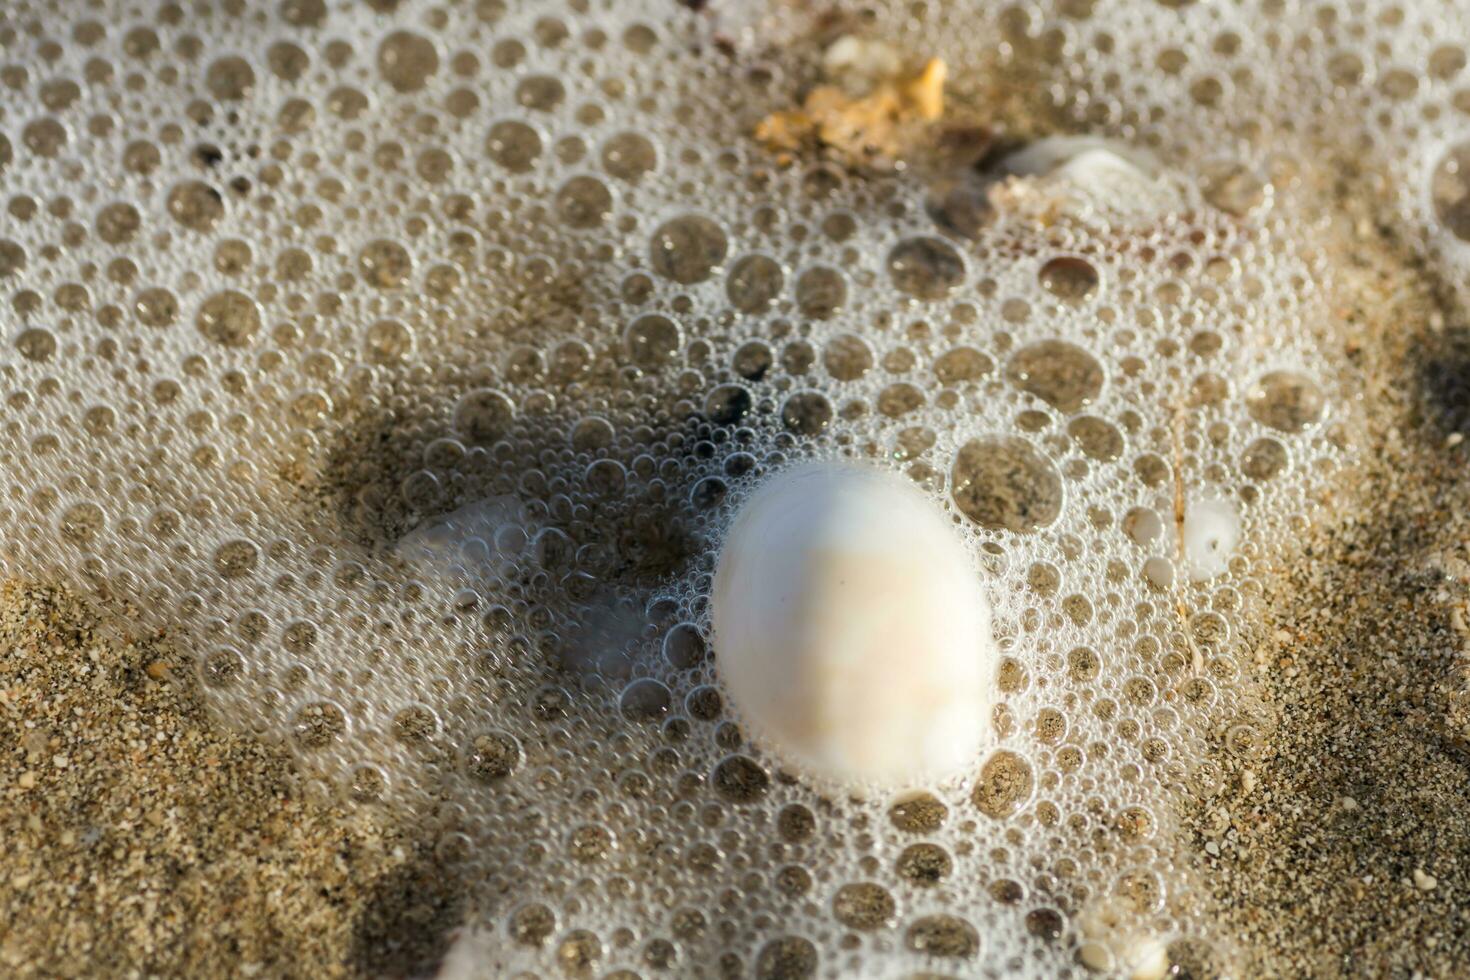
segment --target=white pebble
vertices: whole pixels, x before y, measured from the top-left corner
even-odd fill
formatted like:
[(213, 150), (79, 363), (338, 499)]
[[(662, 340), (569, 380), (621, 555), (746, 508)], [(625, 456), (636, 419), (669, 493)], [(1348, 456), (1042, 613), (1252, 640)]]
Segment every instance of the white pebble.
[(780, 474), (758, 489), (738, 513), (721, 552), (713, 592), (713, 631), (717, 670), (742, 721), (757, 741), (784, 762), (826, 781), (898, 788), (920, 784), (972, 767), (986, 742), (994, 655), (989, 608), (976, 570), (956, 530), (944, 513), (901, 477), (866, 466), (817, 463)]

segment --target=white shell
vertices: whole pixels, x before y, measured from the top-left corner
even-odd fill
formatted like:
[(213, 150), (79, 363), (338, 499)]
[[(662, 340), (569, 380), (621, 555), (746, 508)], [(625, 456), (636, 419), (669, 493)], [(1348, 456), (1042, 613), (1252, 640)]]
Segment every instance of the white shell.
[(754, 739), (783, 762), (821, 780), (894, 788), (913, 786), (967, 769), (976, 761), (987, 739), (994, 652), (988, 604), (967, 551), (946, 515), (903, 478), (871, 467), (819, 463), (779, 474), (752, 495), (735, 519), (721, 553), (713, 590), (713, 631), (717, 669), (736, 710)]
[(1194, 581), (1205, 581), (1224, 572), (1238, 544), (1241, 530), (1239, 513), (1230, 501), (1215, 497), (1208, 497), (1190, 503), (1186, 508), (1182, 529), (1183, 549), (1190, 577)]
[(1176, 193), (1159, 179), (1159, 167), (1148, 154), (1114, 141), (1090, 137), (1052, 137), (1035, 141), (1001, 161), (1001, 172), (1021, 179), (1002, 194), (1021, 206), (1042, 205), (1053, 211), (1074, 216), (1090, 212), (1128, 218), (1151, 220), (1161, 217), (1180, 206)]

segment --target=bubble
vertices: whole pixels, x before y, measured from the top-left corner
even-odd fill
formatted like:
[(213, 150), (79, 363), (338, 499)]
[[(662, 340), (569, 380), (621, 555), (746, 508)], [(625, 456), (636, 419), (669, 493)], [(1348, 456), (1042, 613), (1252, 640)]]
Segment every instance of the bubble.
[(1061, 478), (1053, 464), (1025, 441), (1014, 437), (969, 440), (957, 453), (951, 474), (952, 496), (961, 513), (984, 528), (1022, 533), (1048, 526), (1060, 516), (1063, 497)]
[(541, 137), (531, 126), (516, 120), (502, 120), (491, 125), (486, 142), (486, 152), (490, 159), (512, 173), (519, 174), (527, 173), (533, 168), (543, 152)]
[(923, 917), (914, 921), (905, 933), (905, 945), (915, 952), (931, 956), (950, 958), (972, 958), (978, 954), (980, 946), (979, 934), (970, 923), (957, 916), (946, 914), (937, 914)]
[(761, 948), (756, 960), (754, 976), (759, 980), (805, 980), (816, 975), (819, 959), (816, 948), (808, 939), (792, 936), (785, 936), (768, 942)]
[(1470, 143), (1461, 143), (1448, 151), (1437, 165), (1431, 179), (1431, 194), (1435, 215), (1448, 231), (1461, 241), (1470, 241)]
[(306, 750), (319, 750), (339, 740), (346, 734), (348, 727), (347, 717), (339, 705), (326, 701), (318, 701), (305, 706), (296, 714), (293, 726), (293, 733), (297, 745)]
[(503, 393), (495, 389), (481, 388), (466, 393), (455, 408), (454, 417), (454, 428), (463, 437), (471, 443), (487, 444), (503, 437), (507, 432), (516, 414), (514, 403)]
[(205, 81), (206, 87), (215, 98), (222, 101), (242, 101), (253, 91), (256, 80), (254, 71), (248, 61), (241, 57), (232, 55), (218, 58), (210, 64), (206, 72)]
[(1039, 398), (1059, 411), (1070, 415), (1091, 403), (1100, 394), (1104, 379), (1103, 369), (1096, 359), (1080, 347), (1063, 341), (1049, 340), (1022, 347), (1008, 362), (1006, 378), (1019, 388)]
[(49, 116), (27, 123), (21, 132), (22, 144), (32, 153), (41, 158), (53, 158), (59, 155), (68, 140), (67, 129), (59, 122)]
[(657, 168), (657, 152), (653, 144), (643, 135), (632, 132), (623, 132), (610, 137), (602, 147), (601, 156), (603, 168), (612, 176), (623, 181), (636, 182), (645, 174)]
[(555, 930), (557, 923), (555, 913), (543, 903), (529, 903), (518, 908), (510, 915), (507, 921), (508, 931), (513, 941), (524, 946), (539, 946), (546, 942)]
[(706, 416), (717, 425), (733, 425), (740, 421), (751, 409), (753, 401), (749, 391), (738, 385), (729, 384), (718, 386), (711, 390), (706, 399), (704, 408)]
[(106, 520), (103, 510), (92, 502), (83, 502), (72, 505), (62, 514), (59, 525), (59, 531), (63, 540), (82, 546), (91, 544), (104, 527)]
[(945, 298), (965, 280), (965, 267), (963, 259), (951, 246), (936, 238), (920, 237), (903, 240), (891, 251), (887, 260), (887, 268), (894, 286), (907, 295), (922, 300), (936, 300)]
[(934, 368), (936, 376), (944, 385), (952, 385), (979, 380), (994, 369), (994, 362), (986, 355), (971, 347), (962, 346), (951, 349), (942, 355), (935, 361)]
[(577, 929), (566, 934), (559, 942), (556, 949), (556, 960), (562, 972), (568, 976), (577, 977), (591, 976), (592, 969), (604, 956), (603, 943), (597, 935), (589, 930)]
[(368, 243), (359, 255), (358, 267), (365, 281), (378, 289), (385, 290), (403, 288), (412, 272), (412, 259), (408, 251), (399, 243), (383, 238)]
[(672, 219), (659, 227), (652, 237), (650, 248), (650, 265), (656, 274), (681, 284), (693, 284), (706, 280), (725, 259), (728, 247), (728, 243), (724, 232), (718, 224), (706, 217), (689, 214)]
[(971, 797), (973, 803), (983, 814), (996, 819), (1004, 819), (1014, 814), (1028, 801), (1035, 781), (1029, 764), (1013, 752), (1002, 750), (995, 753), (984, 763)]
[(392, 732), (396, 741), (409, 745), (425, 745), (437, 734), (440, 724), (437, 715), (430, 709), (422, 705), (411, 705), (396, 712), (392, 720)]
[(792, 843), (799, 843), (811, 838), (815, 832), (816, 822), (811, 810), (801, 804), (788, 804), (779, 811), (777, 821), (778, 831), (783, 839)]
[(834, 414), (832, 405), (825, 395), (815, 391), (798, 391), (789, 396), (782, 405), (781, 418), (786, 429), (797, 435), (810, 437), (821, 434), (832, 421)]
[(758, 341), (751, 341), (741, 346), (736, 352), (732, 361), (732, 369), (740, 376), (751, 381), (759, 381), (763, 379), (774, 364), (774, 357), (768, 345)]
[(681, 348), (683, 341), (680, 329), (674, 321), (660, 314), (645, 314), (632, 320), (625, 331), (625, 342), (632, 362), (641, 369), (650, 371), (657, 370), (672, 361)]
[(559, 79), (549, 75), (531, 75), (521, 80), (516, 89), (516, 101), (522, 106), (537, 111), (550, 112), (563, 102), (566, 92), (565, 87)]
[(27, 263), (27, 255), (24, 249), (16, 242), (6, 239), (0, 239), (0, 279), (11, 278), (24, 269)]
[(246, 577), (254, 571), (258, 563), (259, 550), (253, 542), (245, 539), (237, 539), (225, 543), (218, 547), (214, 554), (214, 566), (216, 571), (222, 578), (231, 579)]
[(736, 803), (753, 803), (766, 795), (770, 780), (765, 770), (753, 760), (740, 754), (725, 758), (716, 765), (712, 774), (712, 783), (717, 792), (724, 798)]
[(252, 298), (237, 290), (223, 290), (210, 296), (201, 304), (196, 317), (196, 325), (200, 333), (207, 339), (222, 346), (238, 348), (248, 346), (252, 343), (262, 327), (260, 309)]
[(896, 828), (905, 832), (919, 834), (933, 833), (941, 828), (948, 815), (948, 807), (930, 793), (920, 793), (894, 803), (889, 810), (889, 819)]
[(877, 401), (877, 407), (880, 414), (890, 418), (901, 418), (919, 409), (925, 402), (925, 396), (917, 386), (904, 382), (899, 382), (887, 386), (880, 391)]
[(199, 668), (202, 682), (209, 687), (225, 687), (233, 683), (244, 673), (246, 666), (244, 658), (237, 649), (229, 647), (219, 647), (205, 655), (200, 662)]
[(1279, 370), (1267, 373), (1255, 381), (1246, 393), (1246, 405), (1251, 417), (1261, 424), (1280, 431), (1291, 433), (1303, 431), (1322, 419), (1326, 409), (1326, 399), (1321, 389), (1314, 380), (1299, 372)]
[(682, 623), (672, 627), (665, 636), (662, 645), (663, 656), (670, 666), (679, 670), (691, 669), (703, 663), (707, 656), (707, 647), (704, 639), (694, 624)]
[(364, 339), (364, 352), (368, 361), (375, 364), (392, 364), (400, 362), (409, 357), (414, 351), (414, 337), (408, 327), (399, 321), (390, 319), (375, 321), (368, 329)]
[(27, 360), (37, 362), (47, 362), (57, 351), (57, 343), (54, 335), (46, 329), (33, 327), (22, 331), (16, 336), (15, 345), (18, 352)]
[(795, 287), (797, 307), (803, 316), (819, 320), (828, 319), (837, 313), (845, 303), (847, 291), (846, 281), (840, 272), (828, 266), (817, 266), (804, 271), (798, 276)]
[(770, 308), (783, 289), (784, 275), (781, 267), (774, 259), (762, 254), (743, 255), (731, 265), (726, 284), (726, 295), (733, 306), (740, 312), (750, 314), (761, 313)]
[(1113, 462), (1121, 456), (1124, 448), (1123, 436), (1112, 424), (1103, 419), (1093, 416), (1080, 416), (1069, 422), (1067, 430), (1068, 434), (1088, 457), (1104, 462)]
[(504, 779), (513, 773), (519, 766), (522, 756), (520, 744), (511, 734), (500, 731), (490, 731), (478, 735), (469, 743), (465, 755), (465, 765), (467, 773), (481, 783), (493, 783)]
[(1038, 276), (1040, 284), (1050, 293), (1064, 302), (1076, 304), (1086, 300), (1097, 291), (1101, 281), (1099, 271), (1088, 260), (1071, 256), (1060, 256), (1050, 260), (1043, 265)]
[(606, 185), (595, 177), (582, 175), (571, 178), (560, 187), (555, 198), (556, 212), (563, 223), (570, 227), (583, 230), (595, 228), (602, 224), (612, 209), (612, 196)]
[(168, 213), (181, 225), (193, 231), (204, 232), (211, 231), (224, 215), (223, 197), (214, 188), (200, 181), (184, 181), (172, 187), (167, 200)]
[(823, 350), (822, 361), (826, 370), (831, 377), (840, 381), (851, 381), (860, 378), (873, 367), (875, 360), (872, 350), (866, 341), (852, 334), (841, 334), (828, 341)]
[(109, 244), (122, 244), (132, 240), (141, 227), (142, 219), (136, 208), (125, 202), (115, 202), (105, 206), (98, 214), (96, 225), (98, 236), (101, 240)]
[(941, 846), (930, 843), (918, 843), (906, 847), (900, 854), (895, 865), (895, 871), (903, 880), (920, 887), (933, 887), (952, 874), (954, 862), (949, 853)]
[(379, 46), (377, 60), (378, 69), (383, 78), (399, 93), (411, 93), (424, 88), (428, 81), (439, 69), (439, 57), (434, 43), (421, 35), (406, 31), (395, 31), (387, 36)]
[(873, 882), (843, 884), (835, 893), (832, 904), (833, 916), (846, 928), (868, 932), (885, 926), (894, 918), (897, 910), (896, 902), (888, 890)]
[(1285, 470), (1289, 463), (1289, 456), (1286, 447), (1271, 437), (1263, 437), (1255, 440), (1246, 447), (1241, 459), (1241, 472), (1253, 481), (1262, 482), (1269, 480)]

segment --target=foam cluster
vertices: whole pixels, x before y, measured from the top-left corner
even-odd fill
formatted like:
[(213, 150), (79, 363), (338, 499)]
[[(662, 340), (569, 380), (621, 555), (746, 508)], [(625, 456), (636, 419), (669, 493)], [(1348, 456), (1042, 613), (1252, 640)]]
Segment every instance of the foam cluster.
[[(1350, 157), (1385, 174), (1385, 221), (1449, 272), (1470, 261), (1470, 91), (1464, 49), (1431, 13), (1391, 3), (877, 3), (818, 17), (808, 5), (654, 0), (317, 0), (14, 3), (0, 11), (0, 297), (3, 309), (0, 541), (6, 574), (60, 577), (150, 625), (188, 634), (210, 702), (227, 722), (291, 744), (321, 791), (413, 815), (473, 884), (478, 920), (453, 962), (473, 977), (1056, 975), (1083, 969), (1143, 977), (1230, 960), (1172, 835), (1169, 799), (1188, 791), (1209, 738), (1252, 750), (1274, 724), (1244, 671), (1261, 616), (1261, 572), (1309, 515), (1312, 490), (1350, 453), (1340, 431), (1351, 411), (1322, 345), (1339, 315), (1315, 189), (1332, 183), (1319, 164)], [(907, 477), (957, 529), (992, 607), (997, 658), (986, 748), (960, 775), (899, 797), (828, 793), (751, 742), (710, 651), (710, 588), (731, 516), (771, 476), (814, 460), (859, 460)], [(771, 149), (752, 137), (762, 120), (800, 103), (839, 43), (841, 63), (946, 64), (946, 110), (911, 152), (879, 167)]]

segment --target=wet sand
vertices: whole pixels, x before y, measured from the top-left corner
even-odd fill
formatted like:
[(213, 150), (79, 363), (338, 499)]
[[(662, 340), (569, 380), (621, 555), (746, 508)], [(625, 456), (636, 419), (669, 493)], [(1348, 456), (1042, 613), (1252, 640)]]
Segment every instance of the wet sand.
[(182, 652), (168, 637), (129, 637), (72, 594), (12, 582), (0, 589), (0, 743), (0, 801), (0, 973), (10, 977), (333, 977), (405, 975), (431, 967), (463, 911), (457, 883), (407, 831), (372, 810), (353, 811), (305, 798), (286, 753), (220, 725), (207, 715)]

